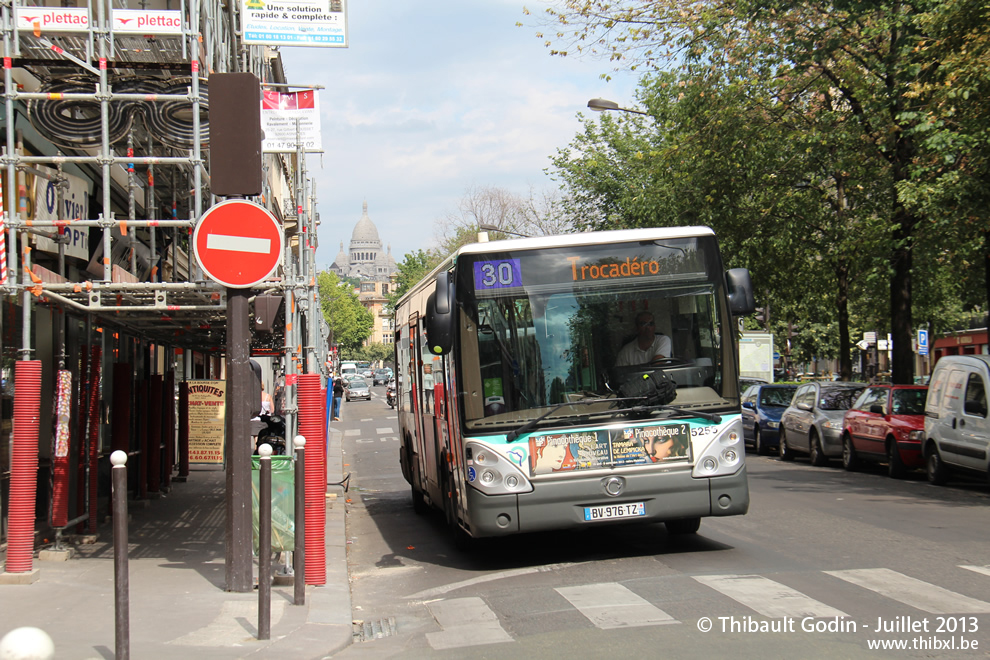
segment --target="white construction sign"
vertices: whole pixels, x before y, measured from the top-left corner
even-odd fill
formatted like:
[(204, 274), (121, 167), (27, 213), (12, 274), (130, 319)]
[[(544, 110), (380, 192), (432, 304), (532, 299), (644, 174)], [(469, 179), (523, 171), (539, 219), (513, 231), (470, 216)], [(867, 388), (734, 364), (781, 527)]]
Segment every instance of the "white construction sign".
[[(63, 173), (68, 185), (62, 191), (61, 208), (58, 203), (58, 188), (55, 181), (39, 176), (34, 176), (34, 220), (48, 222), (65, 221), (64, 231), (68, 236), (68, 241), (65, 245), (65, 255), (89, 261), (89, 227), (73, 227), (70, 221), (89, 218), (89, 183), (81, 177)], [(58, 253), (58, 243), (42, 236), (35, 236), (35, 248), (46, 252)], [(38, 169), (55, 176), (56, 170), (39, 166)], [(56, 227), (43, 227), (45, 231), (57, 231)]]
[(278, 46), (347, 47), (346, 10), (346, 0), (241, 0), (241, 15), (244, 43)]
[(264, 138), (262, 146), (263, 153), (295, 153), (297, 149), (297, 140), (305, 152), (323, 152), (320, 121), (319, 97), (315, 90), (308, 90), (288, 93), (266, 90), (263, 94), (261, 117)]

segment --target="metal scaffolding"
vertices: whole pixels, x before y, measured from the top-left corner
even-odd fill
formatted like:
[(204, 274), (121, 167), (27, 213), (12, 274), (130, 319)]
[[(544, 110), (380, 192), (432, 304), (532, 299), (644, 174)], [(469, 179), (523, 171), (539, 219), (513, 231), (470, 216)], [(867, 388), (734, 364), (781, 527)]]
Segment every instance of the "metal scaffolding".
[[(34, 359), (42, 340), (31, 319), (43, 309), (59, 317), (47, 349), (63, 363), (68, 324), (84, 328), (82, 341), (100, 344), (105, 361), (133, 361), (150, 374), (172, 369), (185, 379), (193, 376), (193, 355), (222, 356), (226, 343), (226, 288), (205, 278), (193, 256), (192, 231), (202, 214), (218, 200), (209, 192), (209, 74), (248, 71), (273, 88), (288, 88), (277, 49), (241, 44), (236, 4), (195, 0), (167, 0), (139, 0), (140, 9), (125, 8), (122, 1), (87, 0), (85, 7), (35, 7), (20, 0), (0, 1), (0, 28), (3, 32), (4, 143), (0, 157), (5, 201), (0, 238), (9, 275), (0, 285), (5, 300), (20, 310), (20, 333), (3, 328), (3, 336), (18, 342), (18, 360)], [(305, 372), (326, 374), (328, 331), (316, 295), (316, 194), (305, 174), (305, 152), (300, 147), (295, 154), (265, 154), (263, 193), (257, 200), (283, 224), (286, 243), (283, 262), (272, 277), (250, 293), (283, 296), (284, 312), (271, 333), (252, 336), (252, 354), (271, 356), (283, 376)], [(55, 213), (40, 217), (27, 183), (52, 183)], [(92, 187), (95, 203), (70, 215), (72, 180), (82, 180)], [(287, 436), (293, 437), (296, 426), (294, 397), (286, 390)], [(72, 235), (89, 246), (85, 258), (67, 253)], [(155, 17), (139, 31), (128, 24), (142, 16)]]

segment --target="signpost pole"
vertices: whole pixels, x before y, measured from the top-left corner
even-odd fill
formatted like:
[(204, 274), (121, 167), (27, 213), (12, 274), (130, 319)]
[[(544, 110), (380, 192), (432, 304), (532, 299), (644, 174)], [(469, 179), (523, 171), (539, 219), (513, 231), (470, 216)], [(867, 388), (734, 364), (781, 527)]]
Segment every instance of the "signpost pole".
[(226, 591), (249, 592), (253, 590), (251, 475), (250, 419), (248, 412), (251, 408), (249, 383), (252, 377), (250, 363), (249, 297), (251, 293), (250, 289), (227, 288), (227, 358), (226, 363), (227, 425), (225, 453), (227, 462), (226, 479), (227, 498), (226, 535)]

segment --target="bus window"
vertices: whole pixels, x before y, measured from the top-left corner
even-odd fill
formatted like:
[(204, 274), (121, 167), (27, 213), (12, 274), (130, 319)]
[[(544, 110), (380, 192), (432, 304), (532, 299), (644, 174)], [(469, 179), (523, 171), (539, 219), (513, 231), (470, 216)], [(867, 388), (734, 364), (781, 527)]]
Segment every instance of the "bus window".
[(432, 412), (433, 404), (433, 378), (432, 374), (433, 360), (434, 355), (430, 352), (426, 335), (425, 324), (425, 320), (421, 320), (419, 346), (420, 344), (419, 364), (421, 375), (421, 382), (422, 386), (420, 394), (420, 398), (422, 406), (421, 410), (428, 415)]

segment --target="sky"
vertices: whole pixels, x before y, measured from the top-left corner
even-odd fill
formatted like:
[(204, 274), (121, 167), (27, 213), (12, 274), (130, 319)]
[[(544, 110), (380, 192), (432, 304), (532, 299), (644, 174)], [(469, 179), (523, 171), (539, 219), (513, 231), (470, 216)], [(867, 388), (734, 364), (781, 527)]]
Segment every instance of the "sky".
[[(586, 106), (589, 98), (607, 98), (627, 107), (633, 104), (637, 77), (628, 73), (615, 73), (609, 61), (552, 56), (537, 35), (543, 0), (434, 0), (425, 4), (393, 0), (353, 0), (347, 3), (348, 48), (280, 48), (287, 79), (291, 84), (323, 86), (320, 96), (323, 153), (307, 157), (308, 174), (316, 183), (321, 224), (318, 230), (317, 268), (324, 269), (332, 263), (343, 241), (345, 252), (365, 201), (386, 250), (389, 245), (397, 263), (409, 252), (435, 246), (435, 220), (457, 211), (458, 204), (471, 188), (498, 187), (521, 196), (556, 185), (544, 172), (558, 148), (566, 147), (580, 130), (577, 114), (592, 115)], [(612, 74), (613, 80), (602, 80), (601, 74)]]

